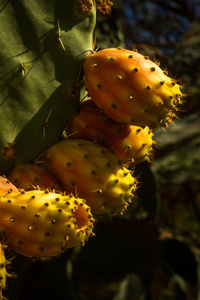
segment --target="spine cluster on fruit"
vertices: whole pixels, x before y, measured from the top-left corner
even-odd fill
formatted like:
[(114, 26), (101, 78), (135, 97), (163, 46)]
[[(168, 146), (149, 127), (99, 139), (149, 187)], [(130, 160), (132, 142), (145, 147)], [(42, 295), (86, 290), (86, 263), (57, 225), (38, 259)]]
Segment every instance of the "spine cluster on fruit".
[(10, 261), (6, 259), (5, 255), (5, 251), (7, 247), (7, 245), (3, 242), (1, 242), (0, 245), (0, 300), (6, 300), (6, 299), (3, 295), (3, 290), (5, 290), (7, 286), (6, 281), (7, 283), (7, 278), (11, 277), (15, 277), (7, 271), (9, 264), (10, 266)]

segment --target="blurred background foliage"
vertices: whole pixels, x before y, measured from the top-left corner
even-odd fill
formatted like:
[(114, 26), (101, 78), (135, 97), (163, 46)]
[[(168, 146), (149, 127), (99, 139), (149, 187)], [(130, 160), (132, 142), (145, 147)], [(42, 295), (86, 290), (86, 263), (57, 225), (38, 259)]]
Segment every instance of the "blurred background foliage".
[(110, 220), (100, 219), (97, 223), (95, 229), (96, 236), (90, 240), (84, 247), (72, 249), (58, 258), (54, 258), (49, 262), (28, 262), (23, 258), (13, 260), (13, 271), (18, 274), (18, 279), (10, 279), (7, 295), (10, 300), (14, 299), (83, 300), (189, 300), (200, 299), (199, 281), (200, 251), (200, 117), (200, 0), (170, 0), (166, 1), (158, 0), (113, 0), (110, 16), (97, 15), (97, 25), (95, 30), (96, 42), (95, 47), (100, 49), (120, 46), (129, 49), (136, 49), (143, 54), (148, 55), (151, 59), (160, 61), (162, 69), (167, 67), (170, 76), (177, 79), (181, 78), (186, 96), (184, 105), (178, 115), (179, 119), (175, 120), (175, 125), (170, 125), (166, 132), (162, 129), (157, 129), (154, 133), (154, 138), (157, 142), (157, 146), (154, 151), (152, 163), (145, 162), (136, 166), (135, 175), (139, 176), (139, 187), (131, 205), (125, 213)]

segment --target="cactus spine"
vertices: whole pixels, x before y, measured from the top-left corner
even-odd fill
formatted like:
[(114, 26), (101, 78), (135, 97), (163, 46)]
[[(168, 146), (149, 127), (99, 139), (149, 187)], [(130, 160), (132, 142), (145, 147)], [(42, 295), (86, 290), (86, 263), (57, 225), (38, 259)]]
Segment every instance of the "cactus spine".
[(7, 278), (13, 276), (7, 272), (7, 267), (10, 263), (10, 261), (6, 260), (5, 253), (4, 253), (7, 246), (3, 243), (1, 241), (0, 246), (0, 300), (6, 300), (6, 299), (3, 295), (3, 291), (6, 287), (6, 284)]

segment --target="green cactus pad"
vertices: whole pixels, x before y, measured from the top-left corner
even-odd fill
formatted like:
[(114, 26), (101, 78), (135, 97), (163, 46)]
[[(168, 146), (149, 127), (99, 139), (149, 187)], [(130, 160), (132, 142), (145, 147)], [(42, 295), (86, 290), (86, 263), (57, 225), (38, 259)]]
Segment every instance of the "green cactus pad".
[(0, 61), (0, 164), (0, 173), (5, 174), (17, 164), (22, 163), (30, 163), (50, 146), (59, 140), (65, 125), (77, 111), (80, 98), (80, 70), (89, 52), (93, 46), (93, 31), (95, 24), (95, 8), (92, 0), (87, 11), (83, 11), (79, 0), (66, 0), (52, 1), (38, 0), (28, 1), (21, 0), (17, 1), (8, 1), (1, 9), (1, 21), (0, 26), (1, 38)]

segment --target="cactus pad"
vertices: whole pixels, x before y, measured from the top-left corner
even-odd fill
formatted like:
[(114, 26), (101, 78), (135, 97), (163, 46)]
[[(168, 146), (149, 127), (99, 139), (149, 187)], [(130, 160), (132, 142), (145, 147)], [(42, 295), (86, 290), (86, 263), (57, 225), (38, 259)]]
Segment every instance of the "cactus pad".
[(51, 1), (41, 0), (27, 1), (19, 0), (17, 1), (8, 1), (1, 10), (1, 20), (0, 25), (1, 39), (0, 58), (1, 56), (0, 71), (0, 125), (1, 129), (0, 136), (0, 174), (7, 174), (16, 164), (31, 163), (45, 150), (61, 138), (64, 127), (78, 109), (80, 97), (80, 71), (85, 60), (93, 45), (93, 31), (95, 23), (95, 10), (93, 1), (90, 1), (91, 7), (87, 14), (81, 9), (79, 0), (55, 0)]

